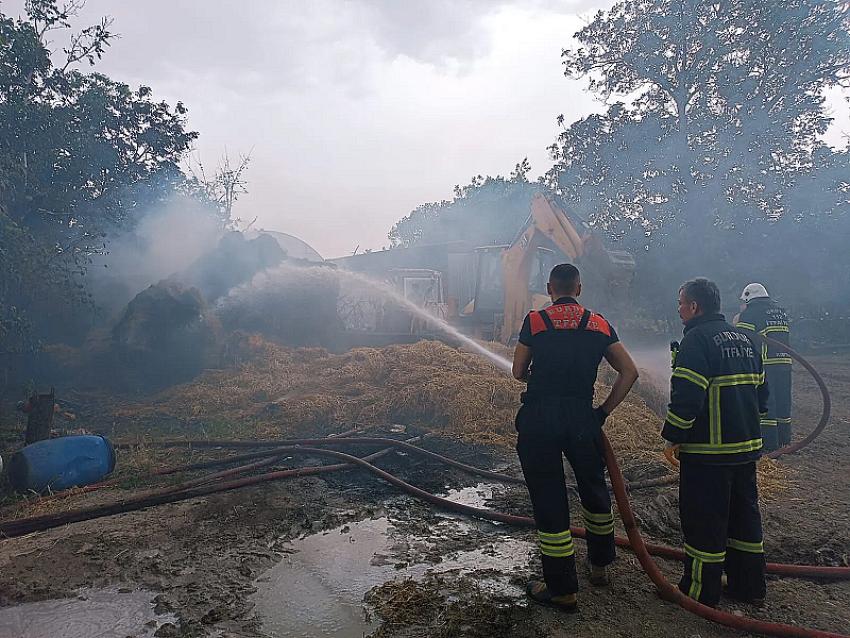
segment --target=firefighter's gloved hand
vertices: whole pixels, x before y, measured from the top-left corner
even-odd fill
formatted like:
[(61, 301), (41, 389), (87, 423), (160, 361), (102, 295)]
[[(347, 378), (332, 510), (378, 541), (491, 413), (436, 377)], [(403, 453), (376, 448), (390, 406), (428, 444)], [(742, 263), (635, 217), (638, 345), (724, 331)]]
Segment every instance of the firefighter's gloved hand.
[(679, 458), (680, 445), (665, 440), (664, 456), (669, 463), (677, 468), (679, 464), (678, 456)]
[(603, 408), (601, 405), (594, 409), (594, 413), (597, 419), (599, 427), (602, 427), (606, 420), (609, 415)]

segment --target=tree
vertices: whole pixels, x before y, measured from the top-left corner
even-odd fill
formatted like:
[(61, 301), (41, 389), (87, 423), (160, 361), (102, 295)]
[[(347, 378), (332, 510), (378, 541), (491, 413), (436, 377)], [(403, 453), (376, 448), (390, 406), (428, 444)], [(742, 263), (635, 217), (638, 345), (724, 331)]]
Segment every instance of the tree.
[(476, 175), (467, 186), (455, 186), (453, 199), (420, 205), (395, 225), (389, 234), (392, 246), (410, 246), (416, 244), (433, 244), (454, 241), (466, 241), (481, 245), (510, 243), (528, 217), (531, 196), (539, 187), (527, 180), (531, 167), (527, 159), (523, 159), (515, 168), (508, 178)]
[(794, 208), (814, 184), (806, 175), (823, 175), (818, 166), (830, 152), (818, 140), (831, 120), (824, 109), (824, 91), (832, 86), (846, 85), (850, 76), (850, 4), (836, 0), (792, 0), (782, 3), (753, 0), (628, 0), (596, 15), (592, 22), (575, 34), (581, 46), (564, 51), (565, 74), (588, 79), (591, 90), (611, 104), (606, 112), (566, 126), (551, 150), (555, 163), (545, 181), (599, 225), (620, 237), (642, 260), (642, 272), (655, 281), (661, 269), (681, 278), (685, 266), (736, 283), (748, 261), (742, 257), (752, 245), (764, 244), (763, 235), (778, 235), (794, 215)]
[[(179, 101), (174, 108), (153, 98), (151, 89), (143, 86), (134, 90), (99, 73), (83, 73), (79, 66), (96, 64), (113, 38), (110, 18), (74, 33), (69, 26), (82, 4), (76, 0), (60, 6), (55, 0), (28, 0), (24, 16), (14, 19), (0, 12), (0, 225), (0, 258), (4, 259), (4, 280), (16, 283), (0, 287), (0, 320), (23, 328), (32, 323), (37, 335), (44, 333), (58, 306), (85, 302), (87, 295), (82, 277), (93, 255), (104, 249), (104, 228), (129, 227), (142, 210), (186, 181), (178, 165), (197, 134), (186, 129), (186, 109)], [(69, 35), (60, 62), (51, 58), (48, 39), (62, 33)], [(13, 331), (0, 332), (0, 351), (9, 346), (6, 341)], [(33, 344), (32, 338), (15, 342)]]
[(188, 164), (190, 179), (186, 181), (185, 189), (188, 194), (209, 204), (216, 210), (223, 227), (242, 221), (233, 217), (233, 208), (240, 195), (246, 194), (248, 182), (243, 178), (250, 162), (250, 155), (240, 155), (238, 163), (233, 165), (226, 151), (213, 175), (208, 176), (199, 156), (195, 161)]

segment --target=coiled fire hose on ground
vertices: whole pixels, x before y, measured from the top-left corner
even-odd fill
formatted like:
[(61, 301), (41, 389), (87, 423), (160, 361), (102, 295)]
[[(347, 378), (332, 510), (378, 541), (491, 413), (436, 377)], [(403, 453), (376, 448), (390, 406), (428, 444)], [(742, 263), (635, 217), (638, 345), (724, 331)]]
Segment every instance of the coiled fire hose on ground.
[[(421, 499), (441, 507), (482, 518), (514, 525), (533, 526), (533, 519), (469, 506), (453, 502), (419, 489), (368, 462), (386, 454), (391, 446), (363, 458), (323, 448), (307, 447), (303, 445), (370, 444), (389, 443), (479, 475), (515, 483), (522, 480), (464, 464), (404, 442), (376, 437), (345, 440), (307, 439), (262, 443), (276, 448), (266, 452), (266, 456), (275, 455), (260, 462), (214, 474), (115, 504), (8, 522), (0, 524), (0, 536), (15, 536), (72, 522), (81, 521), (237, 488), (277, 479), (346, 469), (355, 465), (363, 467), (393, 485)], [(840, 634), (747, 618), (705, 606), (689, 598), (668, 582), (650, 557), (650, 553), (669, 558), (682, 559), (682, 552), (673, 548), (648, 545), (642, 539), (627, 496), (626, 485), (609, 442), (605, 437), (605, 458), (619, 510), (629, 539), (617, 538), (618, 545), (631, 548), (636, 554), (640, 563), (663, 597), (702, 617), (735, 629), (782, 637), (819, 638), (849, 638)], [(332, 465), (283, 470), (222, 483), (205, 484), (215, 480), (268, 465), (285, 456), (302, 454), (335, 457), (345, 462)], [(850, 568), (775, 564), (768, 564), (768, 572), (787, 575), (829, 578), (850, 578)], [(801, 449), (815, 438), (825, 426), (829, 415), (829, 396), (823, 381), (814, 369), (798, 355), (791, 354), (813, 374), (824, 396), (824, 411), (818, 427), (803, 440), (781, 451), (785, 453)], [(235, 441), (223, 442), (199, 441), (194, 445), (224, 447), (257, 447), (257, 441)], [(574, 536), (584, 538), (584, 528), (572, 528)], [(187, 445), (186, 440), (173, 444)], [(238, 458), (254, 457), (253, 453)]]

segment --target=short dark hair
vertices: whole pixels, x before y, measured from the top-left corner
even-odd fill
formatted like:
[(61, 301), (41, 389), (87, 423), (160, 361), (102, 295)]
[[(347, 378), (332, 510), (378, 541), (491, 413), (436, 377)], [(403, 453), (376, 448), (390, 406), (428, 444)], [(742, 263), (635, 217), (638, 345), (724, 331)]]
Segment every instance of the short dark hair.
[(680, 289), (686, 299), (697, 304), (703, 313), (710, 314), (716, 313), (720, 311), (721, 303), (720, 291), (717, 285), (712, 281), (706, 278), (700, 277), (688, 281), (683, 284)]
[(579, 271), (574, 265), (567, 263), (563, 263), (555, 266), (550, 272), (549, 281), (554, 292), (567, 295), (576, 292), (580, 279), (580, 275)]

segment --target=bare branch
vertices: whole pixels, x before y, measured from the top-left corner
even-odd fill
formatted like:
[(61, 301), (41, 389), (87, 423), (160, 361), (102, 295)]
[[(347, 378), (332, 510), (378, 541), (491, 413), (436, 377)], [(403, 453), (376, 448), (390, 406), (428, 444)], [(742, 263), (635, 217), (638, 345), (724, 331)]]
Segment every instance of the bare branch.
[(95, 61), (101, 58), (105, 50), (110, 44), (110, 40), (117, 36), (109, 30), (115, 19), (108, 16), (101, 19), (101, 23), (86, 28), (77, 34), (71, 34), (69, 46), (62, 51), (66, 54), (66, 62), (60, 71), (64, 73), (72, 65), (84, 60), (93, 66)]

